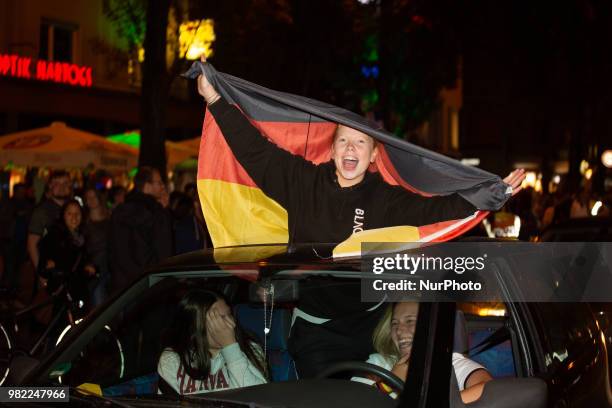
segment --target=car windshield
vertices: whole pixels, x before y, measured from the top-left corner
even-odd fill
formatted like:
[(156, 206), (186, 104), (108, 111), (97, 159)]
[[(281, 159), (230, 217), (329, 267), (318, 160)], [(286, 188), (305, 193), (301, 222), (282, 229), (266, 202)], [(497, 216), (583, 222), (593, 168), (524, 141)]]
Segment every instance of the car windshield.
[[(350, 315), (363, 310), (379, 310), (376, 320), (381, 319), (390, 304), (383, 301), (366, 303), (361, 301), (361, 285), (359, 264), (349, 264), (327, 268), (309, 266), (289, 267), (259, 266), (259, 270), (248, 266), (204, 271), (168, 272), (152, 274), (141, 280), (103, 310), (66, 335), (40, 381), (55, 381), (74, 387), (82, 387), (86, 384), (94, 384), (106, 396), (156, 394), (159, 388), (158, 364), (166, 339), (167, 332), (172, 325), (178, 305), (185, 294), (195, 289), (211, 290), (222, 294), (227, 299), (237, 323), (264, 352), (271, 382), (294, 380), (298, 377), (290, 348), (289, 339), (297, 308), (305, 308), (309, 291), (317, 291), (319, 299), (330, 299), (308, 307), (321, 316)], [(505, 325), (508, 319), (506, 307), (502, 304), (485, 304), (465, 303), (458, 305), (460, 315), (455, 332), (455, 349), (461, 353), (469, 353), (472, 347), (481, 343)], [(473, 357), (496, 377), (517, 376), (516, 353), (509, 339), (504, 339)], [(372, 330), (366, 333), (355, 320), (354, 336), (350, 340), (361, 352), (360, 361), (364, 361), (375, 352), (372, 342)], [(368, 377), (367, 374), (352, 371), (338, 374), (339, 378)], [(262, 290), (274, 287), (274, 295), (263, 297)], [(214, 390), (214, 385), (205, 382), (201, 391)], [(414, 335), (427, 336), (427, 330)], [(295, 332), (291, 336), (301, 336), (305, 333)], [(420, 328), (427, 327), (427, 321)], [(329, 305), (335, 305), (332, 311)]]

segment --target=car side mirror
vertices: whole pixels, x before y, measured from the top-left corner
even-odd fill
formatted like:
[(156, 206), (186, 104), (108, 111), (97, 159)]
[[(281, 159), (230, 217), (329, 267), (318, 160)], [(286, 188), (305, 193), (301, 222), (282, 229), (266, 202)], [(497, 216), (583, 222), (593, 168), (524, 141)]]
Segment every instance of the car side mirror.
[(479, 399), (467, 405), (462, 403), (458, 391), (452, 405), (450, 406), (459, 407), (480, 408), (488, 407), (503, 408), (518, 407), (545, 408), (547, 405), (547, 386), (544, 380), (533, 377), (528, 378), (507, 378), (495, 379), (486, 383), (484, 386), (482, 394)]

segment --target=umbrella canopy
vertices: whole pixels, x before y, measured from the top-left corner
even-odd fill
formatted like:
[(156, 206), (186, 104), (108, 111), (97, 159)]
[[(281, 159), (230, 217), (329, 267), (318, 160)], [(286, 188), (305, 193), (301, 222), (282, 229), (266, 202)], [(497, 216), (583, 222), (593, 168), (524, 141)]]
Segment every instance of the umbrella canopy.
[(53, 122), (50, 126), (6, 135), (0, 137), (0, 165), (12, 164), (22, 166), (57, 168), (84, 168), (90, 165), (107, 170), (128, 171), (137, 166), (138, 154), (137, 149), (111, 142), (100, 136), (69, 127), (64, 122)]
[(176, 142), (180, 145), (188, 147), (192, 149), (197, 152), (199, 152), (201, 138), (200, 137), (196, 137), (196, 138), (189, 139), (178, 142)]
[[(190, 159), (197, 158), (199, 150), (199, 138), (196, 138), (197, 145), (193, 145), (193, 139), (182, 142), (165, 141), (168, 169), (172, 169), (181, 163), (184, 168), (187, 163), (193, 163)], [(139, 150), (140, 142), (140, 133), (137, 129), (132, 131), (116, 135), (109, 136), (107, 139), (120, 144), (125, 144), (133, 147)], [(192, 167), (197, 167), (197, 165)]]

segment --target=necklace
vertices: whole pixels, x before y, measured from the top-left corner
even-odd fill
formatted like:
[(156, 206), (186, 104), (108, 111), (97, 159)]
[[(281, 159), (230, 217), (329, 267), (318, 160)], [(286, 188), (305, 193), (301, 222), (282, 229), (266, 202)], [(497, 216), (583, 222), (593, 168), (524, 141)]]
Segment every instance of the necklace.
[[(264, 305), (264, 355), (267, 359), (267, 338), (271, 330), (273, 314), (274, 306), (274, 286), (271, 282), (268, 287), (264, 286), (264, 297), (263, 301)], [(268, 296), (270, 296), (270, 300), (269, 315), (268, 313)]]

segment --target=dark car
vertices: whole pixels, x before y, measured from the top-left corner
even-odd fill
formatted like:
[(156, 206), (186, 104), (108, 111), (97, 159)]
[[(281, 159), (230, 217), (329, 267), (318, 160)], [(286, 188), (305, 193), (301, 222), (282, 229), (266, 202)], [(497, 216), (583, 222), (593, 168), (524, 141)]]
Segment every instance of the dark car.
[[(293, 308), (300, 303), (300, 290), (305, 285), (334, 282), (359, 286), (363, 276), (361, 259), (333, 260), (328, 246), (305, 245), (288, 247), (276, 245), (229, 248), (178, 256), (156, 267), (69, 332), (53, 353), (40, 362), (26, 359), (14, 363), (16, 369), (11, 372), (12, 383), (23, 385), (61, 385), (70, 387), (71, 401), (74, 405), (139, 406), (249, 406), (342, 407), (393, 406), (442, 408), (463, 406), (450, 362), (453, 350), (468, 353), (487, 368), (495, 379), (487, 383), (479, 400), (469, 407), (612, 407), (605, 340), (588, 303), (530, 303), (500, 302), (493, 304), (466, 302), (424, 303), (420, 305), (407, 379), (397, 401), (373, 387), (347, 380), (352, 375), (375, 375), (394, 384), (389, 371), (355, 362), (343, 362), (323, 371), (321, 378), (296, 380), (294, 367), (287, 346)], [(223, 293), (231, 302), (238, 323), (254, 332), (263, 341), (263, 326), (266, 313), (256, 290), (263, 285), (276, 287), (271, 329), (266, 348), (273, 382), (250, 387), (185, 396), (161, 393), (157, 370), (162, 334), (182, 296), (192, 288), (209, 288)], [(506, 274), (499, 274), (499, 285), (510, 291), (516, 290), (505, 278)], [(94, 395), (76, 389), (94, 390)]]
[(584, 218), (574, 218), (558, 224), (552, 225), (542, 232), (540, 239), (544, 242), (612, 242), (612, 217), (586, 217)]

